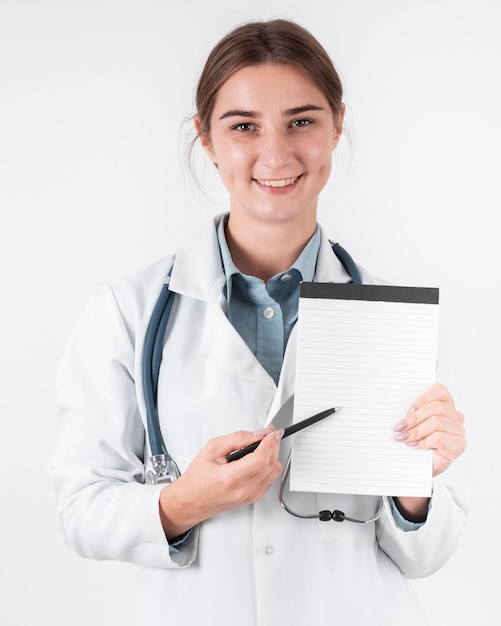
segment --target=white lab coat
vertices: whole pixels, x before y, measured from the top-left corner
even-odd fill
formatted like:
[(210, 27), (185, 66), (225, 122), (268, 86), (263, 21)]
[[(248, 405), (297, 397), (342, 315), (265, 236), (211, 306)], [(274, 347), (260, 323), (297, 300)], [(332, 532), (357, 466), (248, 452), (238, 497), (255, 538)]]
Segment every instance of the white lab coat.
[[(58, 516), (64, 541), (80, 555), (93, 559), (122, 560), (144, 566), (134, 625), (158, 621), (180, 626), (261, 626), (350, 623), (359, 626), (420, 626), (427, 622), (407, 578), (425, 577), (440, 568), (456, 550), (465, 520), (466, 501), (460, 459), (434, 481), (432, 505), (427, 521), (418, 531), (406, 532), (396, 526), (387, 501), (380, 521), (365, 526), (293, 518), (278, 504), (278, 479), (259, 503), (216, 516), (197, 527), (180, 553), (171, 555), (157, 512), (160, 486), (143, 485), (149, 451), (145, 435), (145, 413), (141, 387), (141, 356), (146, 327), (164, 278), (173, 262), (172, 256), (137, 274), (100, 289), (90, 301), (69, 342), (58, 371), (58, 406), (61, 437), (48, 465), (58, 497)], [(288, 344), (278, 389), (227, 319), (222, 291), (224, 280), (213, 220), (200, 229), (177, 254), (170, 285), (177, 295), (168, 327), (159, 384), (159, 413), (165, 442), (182, 472), (209, 438), (242, 429), (253, 431), (272, 421), (279, 427), (291, 423), (296, 337), (293, 330)], [(340, 509), (353, 516), (370, 516), (378, 505), (375, 497), (294, 493), (289, 496), (290, 505), (299, 510)], [(315, 280), (347, 282), (347, 276), (323, 234)], [(284, 459), (290, 445), (286, 439), (281, 445)], [(364, 282), (376, 282), (364, 272)]]

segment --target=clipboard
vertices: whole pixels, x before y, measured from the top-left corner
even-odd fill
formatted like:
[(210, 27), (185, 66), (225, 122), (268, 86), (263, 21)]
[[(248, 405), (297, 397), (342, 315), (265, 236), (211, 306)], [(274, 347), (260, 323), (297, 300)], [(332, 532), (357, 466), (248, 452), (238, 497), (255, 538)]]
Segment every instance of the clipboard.
[(328, 406), (341, 406), (340, 411), (310, 429), (297, 434), (293, 442), (290, 481), (290, 490), (332, 493), (399, 496), (431, 496), (432, 451), (416, 449), (394, 440), (396, 424), (404, 418), (411, 403), (436, 381), (439, 288), (327, 283), (302, 283), (300, 292), (295, 396), (293, 422)]

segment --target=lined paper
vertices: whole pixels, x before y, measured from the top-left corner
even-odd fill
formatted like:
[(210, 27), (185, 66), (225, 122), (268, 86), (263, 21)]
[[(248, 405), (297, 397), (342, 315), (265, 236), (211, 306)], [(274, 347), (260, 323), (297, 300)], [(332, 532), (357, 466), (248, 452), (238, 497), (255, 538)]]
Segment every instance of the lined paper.
[(294, 435), (290, 488), (297, 491), (402, 496), (429, 496), (431, 492), (432, 451), (415, 449), (395, 440), (394, 426), (405, 416), (411, 403), (436, 380), (438, 320), (438, 289), (326, 283), (303, 283), (300, 294), (294, 423), (328, 407), (341, 406), (340, 412)]

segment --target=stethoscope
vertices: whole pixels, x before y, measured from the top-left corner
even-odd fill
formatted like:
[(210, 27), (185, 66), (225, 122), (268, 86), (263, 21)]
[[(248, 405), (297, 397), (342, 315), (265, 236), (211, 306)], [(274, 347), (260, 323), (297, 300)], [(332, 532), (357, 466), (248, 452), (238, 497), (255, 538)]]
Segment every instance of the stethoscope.
[[(172, 271), (172, 267), (166, 278), (152, 313), (145, 337), (142, 364), (143, 389), (147, 419), (147, 430), (151, 453), (150, 460), (152, 469), (147, 472), (145, 481), (149, 484), (170, 484), (180, 477), (180, 471), (176, 463), (167, 450), (161, 432), (157, 408), (157, 396), (159, 375), (162, 358), (165, 331), (173, 305), (175, 293), (171, 292), (169, 288), (170, 278)], [(291, 458), (290, 454), (281, 481), (279, 496), (282, 507), (293, 516), (301, 518), (316, 518), (322, 521), (347, 521), (363, 524), (373, 522), (380, 516), (383, 506), (383, 501), (381, 497), (379, 509), (374, 516), (366, 520), (360, 520), (348, 517), (342, 511), (321, 511), (316, 514), (303, 514), (295, 512), (285, 504), (283, 495), (286, 482), (289, 475)], [(345, 249), (338, 243), (331, 243), (333, 251), (350, 277), (353, 284), (362, 284), (361, 275), (353, 259)]]

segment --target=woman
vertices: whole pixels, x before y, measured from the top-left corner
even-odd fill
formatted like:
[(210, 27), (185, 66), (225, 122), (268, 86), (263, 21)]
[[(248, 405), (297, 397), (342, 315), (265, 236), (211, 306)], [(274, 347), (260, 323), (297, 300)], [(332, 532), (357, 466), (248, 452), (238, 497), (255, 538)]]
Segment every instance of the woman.
[[(238, 624), (245, 626), (348, 621), (359, 626), (427, 623), (407, 579), (426, 576), (440, 568), (455, 552), (465, 520), (465, 490), (457, 458), (465, 448), (463, 419), (446, 387), (437, 384), (422, 394), (395, 428), (395, 437), (405, 445), (433, 449), (433, 495), (428, 498), (384, 498), (384, 509), (377, 522), (364, 525), (328, 523), (291, 517), (278, 503), (279, 479), (290, 444), (281, 440), (284, 426), (291, 422), (296, 340), (294, 331), (300, 281), (350, 282), (317, 221), (317, 200), (330, 175), (332, 154), (342, 133), (344, 109), (341, 82), (326, 52), (306, 30), (286, 20), (247, 24), (229, 33), (210, 53), (198, 85), (195, 122), (198, 138), (216, 167), (229, 194), (230, 212), (203, 226), (176, 254), (137, 274), (98, 291), (79, 322), (59, 367), (58, 385), (61, 438), (49, 465), (59, 498), (59, 517), (65, 541), (78, 553), (89, 558), (123, 560), (144, 566), (136, 624), (161, 617), (176, 625)], [(150, 454), (145, 436), (145, 409), (141, 389), (141, 362), (145, 332), (157, 295), (171, 267), (170, 289), (176, 296), (166, 332), (164, 356), (158, 386), (158, 410), (165, 444), (181, 469), (181, 477), (170, 485), (143, 484)], [(377, 497), (294, 493), (299, 509), (342, 508), (347, 514), (364, 516), (377, 508)], [(255, 452), (228, 464), (227, 453), (260, 440)], [(378, 282), (362, 270), (363, 283)]]

